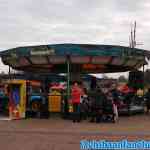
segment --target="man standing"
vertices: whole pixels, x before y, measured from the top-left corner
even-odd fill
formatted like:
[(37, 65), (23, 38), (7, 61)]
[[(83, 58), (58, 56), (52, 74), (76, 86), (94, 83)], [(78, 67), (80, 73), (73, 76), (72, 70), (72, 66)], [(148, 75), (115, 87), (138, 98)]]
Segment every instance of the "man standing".
[(71, 92), (71, 98), (73, 106), (73, 122), (80, 122), (81, 118), (80, 113), (80, 101), (82, 94), (83, 96), (83, 92), (82, 87), (81, 89), (77, 82), (76, 81), (72, 87)]

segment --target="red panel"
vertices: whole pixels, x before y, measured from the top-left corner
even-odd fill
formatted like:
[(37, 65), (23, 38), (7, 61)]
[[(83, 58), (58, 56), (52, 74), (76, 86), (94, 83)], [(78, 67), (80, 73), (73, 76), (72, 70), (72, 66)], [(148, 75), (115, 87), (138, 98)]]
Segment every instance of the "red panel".
[(49, 64), (45, 65), (34, 65), (34, 67), (37, 67), (42, 69), (53, 68), (55, 66), (52, 64)]
[(96, 56), (92, 57), (92, 63), (95, 64), (108, 64), (110, 62), (111, 58), (112, 57), (105, 57), (99, 56)]
[(49, 57), (49, 62), (53, 64), (62, 64), (66, 62), (66, 57), (62, 56), (49, 56), (48, 59)]
[(19, 62), (21, 66), (26, 66), (30, 65), (29, 61), (25, 58), (23, 57), (19, 59)]
[(118, 58), (113, 58), (112, 63), (111, 61), (111, 65), (119, 65), (117, 66), (122, 65), (123, 65), (124, 61), (124, 59)]
[(86, 56), (87, 57), (77, 56), (71, 56), (71, 62), (76, 64), (80, 64), (89, 63), (90, 61), (90, 57)]
[(104, 65), (90, 64), (83, 64), (82, 67), (83, 69), (88, 70), (98, 70), (96, 69), (100, 70), (98, 69), (104, 69), (106, 67)]

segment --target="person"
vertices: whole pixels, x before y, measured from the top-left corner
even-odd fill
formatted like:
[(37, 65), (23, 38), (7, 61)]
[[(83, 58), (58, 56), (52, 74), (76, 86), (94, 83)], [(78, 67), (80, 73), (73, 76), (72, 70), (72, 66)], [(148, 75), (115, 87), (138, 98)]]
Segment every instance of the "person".
[(128, 114), (130, 117), (131, 113), (131, 106), (133, 99), (134, 95), (133, 91), (130, 91), (130, 90), (125, 94), (125, 98), (124, 101), (127, 107)]
[(117, 90), (115, 86), (111, 91), (112, 98), (113, 100), (112, 99), (113, 104), (113, 108), (115, 116), (114, 118), (116, 122), (117, 119), (118, 121), (119, 115), (118, 117), (118, 113), (119, 99), (119, 95)]
[(112, 94), (113, 100), (116, 105), (118, 104), (118, 92), (116, 88), (114, 86), (114, 89), (113, 87), (111, 91), (110, 91)]
[(113, 121), (114, 123), (116, 115), (114, 110), (115, 106), (114, 108), (115, 105), (113, 99), (112, 93), (109, 91), (107, 94), (105, 103), (104, 104), (103, 113), (104, 117), (104, 121)]
[(90, 96), (90, 101), (91, 105), (90, 103), (91, 111), (90, 109), (91, 113), (91, 117), (90, 122), (96, 122), (98, 123), (102, 121), (103, 110), (103, 106), (105, 98), (105, 96), (103, 92), (102, 92), (100, 88), (98, 88), (92, 92)]
[(80, 110), (80, 104), (81, 96), (84, 95), (82, 88), (81, 89), (78, 83), (79, 82), (74, 82), (74, 86), (73, 84), (71, 91), (71, 96), (73, 107), (73, 122), (80, 122), (81, 121)]
[(138, 89), (136, 95), (136, 100), (138, 105), (141, 105), (144, 100), (143, 97), (144, 99), (143, 94), (144, 96), (144, 91), (142, 89)]
[(146, 104), (147, 114), (149, 113), (150, 107), (150, 88), (149, 88), (145, 96), (146, 100)]
[(87, 89), (86, 88), (82, 89), (84, 90), (84, 94), (85, 95), (81, 96), (81, 100), (80, 102), (81, 104), (80, 103), (81, 109), (81, 118), (86, 120), (88, 118), (89, 114), (89, 100), (87, 92)]

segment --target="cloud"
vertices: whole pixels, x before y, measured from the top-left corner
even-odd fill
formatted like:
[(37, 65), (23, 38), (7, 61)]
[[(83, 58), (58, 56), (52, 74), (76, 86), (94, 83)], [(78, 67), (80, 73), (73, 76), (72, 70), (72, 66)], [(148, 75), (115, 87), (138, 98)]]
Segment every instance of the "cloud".
[(150, 5), (150, 0), (140, 0), (142, 1), (134, 0), (76, 0), (35, 0), (0, 0), (0, 21), (1, 19), (0, 28), (0, 50), (14, 47), (19, 46), (54, 43), (84, 43), (107, 44), (111, 44), (129, 46), (129, 37), (131, 24), (135, 19), (137, 22), (137, 42), (144, 44), (137, 47), (145, 49), (149, 49), (150, 45), (149, 40), (150, 42), (150, 17), (149, 13)]

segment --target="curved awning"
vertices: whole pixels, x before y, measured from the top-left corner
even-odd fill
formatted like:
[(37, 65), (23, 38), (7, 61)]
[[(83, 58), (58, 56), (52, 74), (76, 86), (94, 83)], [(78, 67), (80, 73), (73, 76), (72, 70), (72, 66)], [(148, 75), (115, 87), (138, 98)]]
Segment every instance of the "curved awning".
[(91, 73), (122, 72), (140, 68), (142, 65), (146, 64), (145, 56), (150, 57), (149, 52), (145, 50), (126, 47), (123, 46), (105, 45), (79, 44), (52, 44), (50, 45), (31, 46), (12, 48), (14, 49), (9, 49), (0, 53), (3, 63), (10, 66), (14, 69), (33, 72), (44, 72), (63, 73), (67, 71), (66, 63), (69, 59), (71, 66), (71, 71), (74, 72)]

